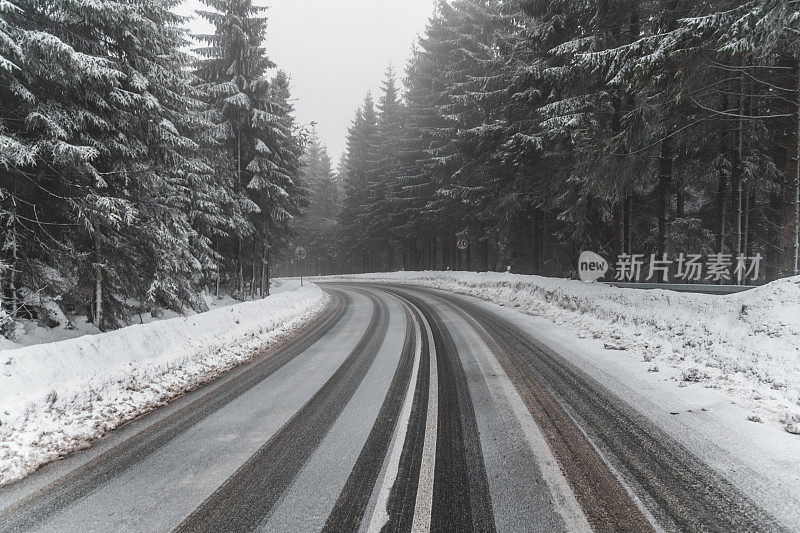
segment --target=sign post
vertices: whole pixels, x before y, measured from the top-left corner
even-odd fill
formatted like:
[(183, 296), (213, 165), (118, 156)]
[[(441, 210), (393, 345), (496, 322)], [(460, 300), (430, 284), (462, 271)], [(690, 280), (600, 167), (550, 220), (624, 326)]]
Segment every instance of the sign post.
[[(306, 257), (307, 253), (306, 249), (302, 246), (297, 246), (295, 250), (295, 256), (298, 262), (299, 263), (303, 261)], [(300, 274), (301, 288), (303, 285), (303, 274), (302, 265), (300, 265)]]
[[(457, 236), (456, 247), (460, 252), (464, 252), (468, 249), (470, 244), (468, 238), (465, 236)], [(462, 267), (462, 263), (464, 260), (462, 253), (457, 253), (457, 268), (460, 270)]]

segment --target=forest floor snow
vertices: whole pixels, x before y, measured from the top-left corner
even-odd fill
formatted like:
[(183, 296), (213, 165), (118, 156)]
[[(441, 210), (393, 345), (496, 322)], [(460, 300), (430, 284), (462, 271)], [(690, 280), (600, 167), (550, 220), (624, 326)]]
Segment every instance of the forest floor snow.
[(23, 477), (45, 464), (75, 450), (86, 448), (96, 439), (118, 426), (218, 377), (228, 370), (252, 359), (256, 350), (277, 342), (314, 318), (327, 304), (329, 297), (317, 287), (309, 284), (296, 290), (293, 283), (284, 283), (277, 293), (263, 299), (224, 306), (191, 316), (181, 316), (131, 326), (108, 332), (0, 351), (0, 485)]
[(750, 423), (778, 424), (790, 433), (800, 434), (800, 277), (787, 278), (738, 294), (723, 296), (656, 290), (622, 289), (602, 284), (536, 276), (501, 273), (427, 272), (404, 272), (311, 278), (315, 281), (374, 281), (418, 285), (472, 296), (568, 327), (578, 339), (595, 338), (610, 355), (642, 361), (642, 371), (671, 382), (687, 394), (690, 388), (716, 389), (728, 395), (731, 401), (743, 407)]

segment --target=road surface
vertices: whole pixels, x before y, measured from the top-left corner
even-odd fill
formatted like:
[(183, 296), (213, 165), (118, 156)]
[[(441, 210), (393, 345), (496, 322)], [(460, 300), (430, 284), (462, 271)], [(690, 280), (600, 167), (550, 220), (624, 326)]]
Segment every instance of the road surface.
[(782, 530), (782, 526), (721, 476), (585, 372), (545, 346), (531, 334), (472, 299), (419, 288), (357, 284), (329, 284), (332, 303), (319, 320), (225, 377), (113, 432), (90, 449), (47, 466), (25, 480), (0, 489), (0, 531), (331, 531), (647, 531), (672, 530), (747, 531)]

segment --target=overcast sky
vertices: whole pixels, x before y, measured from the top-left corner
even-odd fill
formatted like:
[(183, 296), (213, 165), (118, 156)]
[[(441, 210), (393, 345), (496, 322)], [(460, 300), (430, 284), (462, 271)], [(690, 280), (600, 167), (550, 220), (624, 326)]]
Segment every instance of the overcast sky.
[[(391, 63), (401, 78), (417, 35), (422, 33), (434, 7), (435, 0), (256, 0), (255, 4), (268, 5), (269, 26), (266, 45), (270, 58), (292, 76), (297, 118), (302, 125), (315, 121), (321, 137), (328, 147), (335, 165), (345, 148), (347, 129), (366, 92), (370, 89), (376, 97), (387, 66)], [(199, 0), (188, 0), (179, 8), (182, 14), (192, 14), (203, 5)], [(202, 20), (191, 24), (193, 32), (205, 32), (209, 29)]]

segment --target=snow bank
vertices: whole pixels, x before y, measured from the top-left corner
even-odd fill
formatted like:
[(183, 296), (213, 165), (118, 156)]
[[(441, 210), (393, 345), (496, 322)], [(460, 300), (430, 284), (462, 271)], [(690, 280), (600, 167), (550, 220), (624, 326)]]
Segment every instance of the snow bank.
[(272, 343), (311, 320), (327, 305), (328, 296), (316, 286), (310, 285), (300, 289), (195, 315), (130, 326), (116, 331), (16, 349), (0, 351), (0, 485), (22, 477), (49, 461), (77, 449), (88, 447), (90, 442), (113, 428), (217, 377), (229, 369), (250, 359), (256, 349)]
[[(53, 300), (44, 300), (41, 299), (32, 306), (38, 308), (47, 307), (51, 316), (56, 315), (60, 326), (50, 327), (41, 325), (40, 320), (18, 319), (14, 322), (13, 341), (0, 335), (0, 351), (20, 348), (37, 344), (52, 343), (74, 338), (102, 333), (89, 320), (86, 316), (78, 315), (68, 318)], [(126, 326), (151, 323), (155, 321), (198, 314), (190, 308), (184, 308), (183, 312), (179, 313), (170, 309), (157, 309), (158, 314), (147, 312), (131, 315)], [(209, 310), (242, 303), (229, 294), (221, 293), (218, 297), (206, 291), (199, 295)], [(299, 280), (281, 282), (273, 279), (270, 291), (272, 295), (301, 287)], [(0, 332), (1, 334), (6, 326), (11, 326), (11, 318), (0, 308)], [(130, 298), (126, 303), (134, 308), (140, 303)]]
[(399, 272), (395, 273), (315, 278), (320, 281), (338, 279), (414, 284), (473, 296), (534, 315), (548, 318), (557, 323), (573, 325), (583, 332), (605, 341), (607, 348), (619, 350), (620, 356), (640, 357), (653, 368), (651, 361), (661, 361), (679, 369), (677, 375), (680, 386), (698, 382), (728, 392), (734, 400), (762, 414), (761, 419), (781, 422), (788, 431), (800, 431), (800, 277), (787, 278), (747, 292), (726, 296), (696, 294), (659, 290), (620, 289), (596, 283), (500, 273), (441, 272)]

